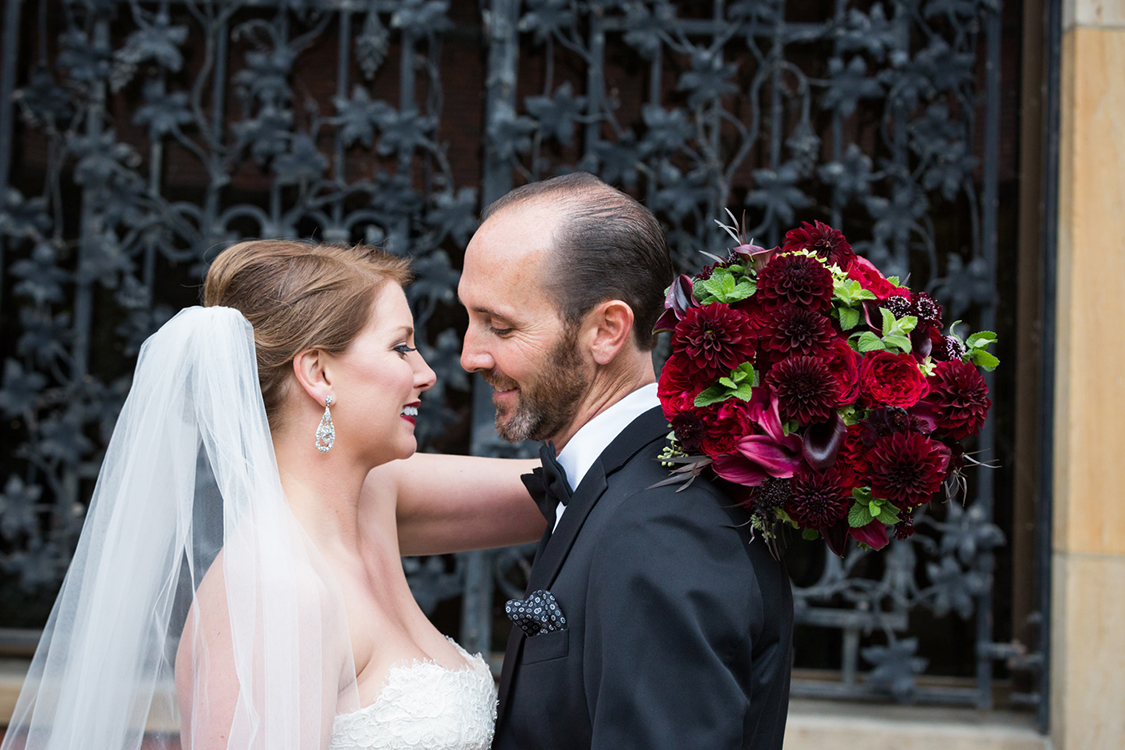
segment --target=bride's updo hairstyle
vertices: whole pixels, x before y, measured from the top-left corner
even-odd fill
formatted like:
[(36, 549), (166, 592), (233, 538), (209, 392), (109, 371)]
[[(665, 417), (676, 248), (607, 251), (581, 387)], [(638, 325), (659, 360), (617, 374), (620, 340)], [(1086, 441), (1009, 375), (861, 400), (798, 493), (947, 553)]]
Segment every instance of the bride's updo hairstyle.
[(285, 397), (294, 358), (301, 351), (314, 348), (333, 354), (343, 353), (368, 322), (379, 290), (390, 281), (404, 287), (410, 280), (409, 261), (362, 244), (352, 247), (283, 240), (258, 240), (239, 243), (220, 253), (207, 272), (204, 290), (204, 305), (237, 308), (253, 327), (260, 386), (271, 429), (277, 429), (280, 419), (279, 408)]

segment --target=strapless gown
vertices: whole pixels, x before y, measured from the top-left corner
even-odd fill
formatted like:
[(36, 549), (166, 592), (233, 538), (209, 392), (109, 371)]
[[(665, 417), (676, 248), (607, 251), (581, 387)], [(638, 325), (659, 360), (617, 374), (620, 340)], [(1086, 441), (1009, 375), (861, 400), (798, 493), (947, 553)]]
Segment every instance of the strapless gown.
[(411, 664), (392, 667), (385, 679), (383, 687), (373, 703), (357, 711), (336, 716), (329, 750), (487, 750), (491, 745), (496, 717), (497, 697), (495, 682), (481, 655), (472, 656), (450, 640), (469, 664), (461, 668), (450, 670), (430, 660), (415, 661)]

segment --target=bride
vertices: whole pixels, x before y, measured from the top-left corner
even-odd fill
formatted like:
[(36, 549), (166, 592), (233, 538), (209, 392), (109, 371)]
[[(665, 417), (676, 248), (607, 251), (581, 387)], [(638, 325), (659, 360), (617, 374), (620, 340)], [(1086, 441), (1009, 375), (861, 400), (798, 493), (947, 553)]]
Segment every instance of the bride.
[(184, 310), (147, 341), (103, 463), (79, 544), (28, 674), (2, 749), (177, 747), (174, 736), (145, 735), (145, 725), (158, 715), (179, 716), (179, 745), (188, 750), (411, 748), (471, 750), (490, 746), (495, 715), (495, 686), (486, 664), (438, 632), (419, 609), (408, 587), (399, 556), (524, 542), (539, 538), (545, 523), (518, 478), (533, 462), (415, 454), (414, 419), (434, 375), (413, 346), (413, 320), (402, 288), (408, 279), (407, 262), (376, 250), (257, 240), (233, 246), (215, 259), (205, 282), (205, 307)]

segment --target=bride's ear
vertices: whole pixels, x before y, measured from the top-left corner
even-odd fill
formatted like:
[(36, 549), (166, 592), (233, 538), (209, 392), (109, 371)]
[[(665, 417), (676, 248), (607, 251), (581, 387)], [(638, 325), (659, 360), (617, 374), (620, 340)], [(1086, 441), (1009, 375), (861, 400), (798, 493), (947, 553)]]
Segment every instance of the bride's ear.
[(300, 387), (311, 397), (321, 405), (325, 404), (325, 397), (332, 394), (332, 384), (327, 369), (327, 358), (324, 352), (318, 349), (307, 349), (297, 354), (293, 361), (293, 367), (294, 375)]

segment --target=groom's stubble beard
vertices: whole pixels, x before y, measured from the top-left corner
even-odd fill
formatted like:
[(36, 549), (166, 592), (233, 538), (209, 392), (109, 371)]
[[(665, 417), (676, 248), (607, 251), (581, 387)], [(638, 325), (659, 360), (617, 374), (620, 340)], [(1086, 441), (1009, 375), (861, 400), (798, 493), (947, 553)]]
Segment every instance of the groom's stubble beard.
[(568, 325), (560, 339), (548, 354), (535, 381), (519, 383), (493, 369), (483, 374), (486, 381), (502, 390), (517, 385), (519, 389), (519, 398), (515, 408), (506, 413), (497, 408), (495, 425), (500, 438), (512, 443), (528, 440), (546, 440), (557, 435), (573, 421), (582, 397), (589, 390), (590, 378), (577, 348), (578, 325)]

